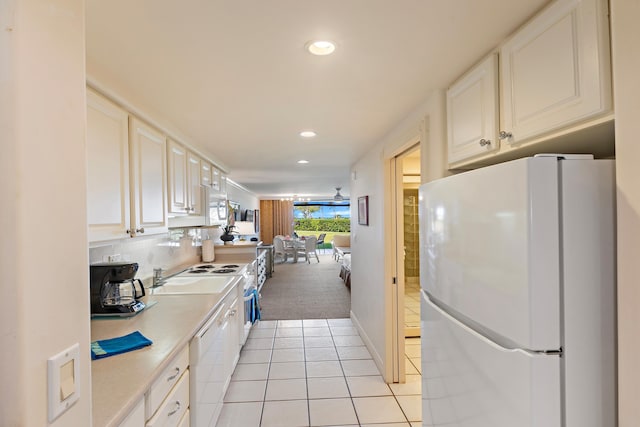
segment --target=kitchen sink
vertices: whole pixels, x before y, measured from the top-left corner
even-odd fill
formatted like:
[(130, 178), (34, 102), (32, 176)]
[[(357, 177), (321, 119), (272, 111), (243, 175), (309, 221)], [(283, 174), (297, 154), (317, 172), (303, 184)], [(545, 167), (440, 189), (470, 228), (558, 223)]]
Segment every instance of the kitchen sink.
[(220, 277), (216, 276), (198, 277), (192, 277), (176, 276), (166, 280), (164, 284), (151, 290), (151, 294), (156, 295), (192, 294), (208, 294), (221, 293), (236, 280), (231, 277)]

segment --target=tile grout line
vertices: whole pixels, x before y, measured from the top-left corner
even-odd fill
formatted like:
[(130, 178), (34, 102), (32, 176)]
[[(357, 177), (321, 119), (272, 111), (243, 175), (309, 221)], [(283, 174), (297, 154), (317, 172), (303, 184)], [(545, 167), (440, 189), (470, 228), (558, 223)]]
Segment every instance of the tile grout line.
[(335, 343), (333, 331), (329, 325), (329, 329), (332, 340), (340, 366), (348, 393), (349, 393), (349, 398), (355, 414), (358, 426), (362, 426), (356, 409), (355, 404), (349, 383), (348, 383), (342, 360), (338, 351), (337, 347)]

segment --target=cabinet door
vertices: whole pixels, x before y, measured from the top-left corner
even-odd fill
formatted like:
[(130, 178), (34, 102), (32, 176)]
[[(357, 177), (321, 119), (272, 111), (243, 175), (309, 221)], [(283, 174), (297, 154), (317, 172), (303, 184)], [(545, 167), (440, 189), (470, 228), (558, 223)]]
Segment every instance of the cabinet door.
[(168, 231), (167, 216), (166, 173), (166, 139), (160, 132), (144, 123), (136, 118), (130, 117), (130, 150), (132, 199), (131, 204), (132, 217), (131, 233), (132, 237), (138, 234), (156, 234)]
[(168, 140), (168, 185), (169, 207), (169, 212), (176, 214), (184, 214), (188, 212), (187, 179), (187, 150), (181, 145), (172, 140)]
[(226, 198), (227, 194), (227, 177), (224, 173), (220, 172), (220, 189), (219, 193), (222, 198)]
[(220, 193), (221, 185), (221, 173), (219, 169), (215, 167), (212, 167), (212, 178), (211, 183), (212, 193), (218, 194)]
[(212, 176), (212, 172), (213, 166), (208, 162), (203, 159), (202, 161), (201, 159), (201, 185), (207, 187), (211, 188)]
[(231, 304), (229, 310), (228, 339), (227, 352), (228, 350), (227, 361), (227, 372), (229, 381), (234, 371), (240, 356), (241, 344), (241, 336), (243, 332), (242, 315), (240, 301), (244, 300), (237, 297)]
[(130, 226), (129, 162), (128, 113), (124, 110), (88, 89), (87, 94), (87, 158), (88, 164), (87, 213), (89, 241), (95, 241), (106, 240), (124, 237)]
[(492, 54), (457, 81), (447, 92), (448, 151), (448, 162), (453, 163), (498, 149), (499, 145), (497, 138), (498, 110), (497, 54)]
[(201, 159), (196, 155), (190, 152), (188, 154), (187, 166), (188, 170), (188, 186), (189, 214), (194, 215), (203, 215), (202, 206), (202, 199), (201, 192), (202, 194), (201, 179)]
[(501, 130), (511, 134), (507, 141), (511, 143), (523, 141), (570, 125), (604, 113), (611, 110), (611, 90), (607, 11), (607, 2), (603, 0), (560, 0), (553, 3), (519, 31), (501, 47), (501, 87), (503, 98), (501, 114)]

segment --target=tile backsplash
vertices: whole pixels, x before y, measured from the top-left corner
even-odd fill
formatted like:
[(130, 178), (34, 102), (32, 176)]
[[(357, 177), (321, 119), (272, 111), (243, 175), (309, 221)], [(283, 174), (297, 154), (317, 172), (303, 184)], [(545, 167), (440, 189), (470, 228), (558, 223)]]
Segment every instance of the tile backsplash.
[(182, 266), (187, 266), (199, 262), (201, 257), (201, 240), (208, 237), (207, 232), (200, 229), (177, 229), (164, 234), (152, 236), (140, 236), (135, 238), (94, 244), (89, 249), (89, 259), (91, 264), (110, 261), (135, 262), (139, 264), (139, 269), (136, 277), (144, 280), (153, 276), (153, 268), (161, 268), (170, 273)]

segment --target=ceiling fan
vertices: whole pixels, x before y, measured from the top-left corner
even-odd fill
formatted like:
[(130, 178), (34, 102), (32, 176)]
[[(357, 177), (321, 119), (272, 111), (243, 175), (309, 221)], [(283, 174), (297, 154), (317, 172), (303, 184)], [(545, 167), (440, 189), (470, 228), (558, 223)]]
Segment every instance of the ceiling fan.
[(333, 198), (334, 201), (343, 201), (344, 199), (344, 198), (340, 193), (341, 187), (336, 187), (336, 193)]

